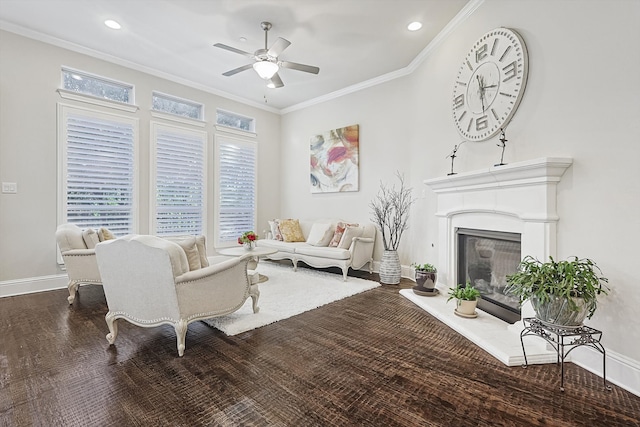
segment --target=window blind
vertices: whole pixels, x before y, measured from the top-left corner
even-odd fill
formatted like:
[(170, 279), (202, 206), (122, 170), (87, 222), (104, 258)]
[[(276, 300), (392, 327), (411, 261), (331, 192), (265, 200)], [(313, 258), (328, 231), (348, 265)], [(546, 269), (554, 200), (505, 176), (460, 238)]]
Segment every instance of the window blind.
[(184, 234), (203, 234), (204, 202), (204, 148), (207, 137), (203, 134), (158, 126), (156, 133), (156, 216), (155, 221), (157, 235)]
[(115, 235), (133, 234), (134, 162), (134, 129), (131, 123), (104, 119), (97, 116), (72, 113), (66, 114), (66, 156), (65, 160), (66, 178), (66, 221), (76, 224), (82, 228), (93, 228), (108, 227)]
[(219, 190), (218, 205), (218, 218), (217, 222), (218, 240), (220, 244), (235, 242), (240, 235), (246, 231), (255, 230), (256, 188), (256, 148), (254, 143), (245, 143), (225, 141), (220, 141), (218, 147), (218, 186)]

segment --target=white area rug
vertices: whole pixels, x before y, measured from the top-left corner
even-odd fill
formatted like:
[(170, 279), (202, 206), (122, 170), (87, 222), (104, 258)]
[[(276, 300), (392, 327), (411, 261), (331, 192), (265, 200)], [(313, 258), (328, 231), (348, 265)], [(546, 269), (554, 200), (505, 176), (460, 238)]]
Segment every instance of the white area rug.
[(262, 260), (258, 266), (258, 271), (268, 277), (267, 281), (260, 284), (259, 313), (253, 314), (251, 298), (248, 298), (242, 308), (235, 312), (224, 316), (203, 321), (229, 335), (234, 335), (276, 322), (350, 296), (381, 286), (378, 282), (351, 277), (344, 281), (341, 274), (335, 274), (304, 268), (300, 268), (294, 273), (292, 266), (277, 264)]

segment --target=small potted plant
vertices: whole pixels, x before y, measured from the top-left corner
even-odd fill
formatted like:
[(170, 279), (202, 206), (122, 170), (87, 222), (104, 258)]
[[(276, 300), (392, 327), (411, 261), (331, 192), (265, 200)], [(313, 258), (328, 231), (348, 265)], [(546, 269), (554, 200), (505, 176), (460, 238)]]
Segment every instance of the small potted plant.
[(542, 262), (528, 255), (520, 262), (517, 273), (507, 276), (507, 285), (505, 293), (519, 297), (521, 305), (526, 299), (530, 299), (538, 319), (544, 322), (557, 325), (573, 327), (580, 326), (585, 318), (591, 318), (597, 308), (597, 298), (602, 294), (606, 295), (609, 289), (606, 285), (608, 279), (602, 276), (600, 268), (591, 260), (587, 258), (581, 259), (574, 257), (561, 261), (557, 261), (550, 257), (548, 262)]
[(412, 266), (415, 272), (415, 279), (417, 286), (413, 287), (414, 292), (420, 295), (424, 293), (434, 294), (437, 293), (435, 287), (437, 280), (437, 270), (435, 266), (429, 263), (419, 264), (413, 263)]
[(462, 317), (474, 318), (477, 317), (476, 309), (478, 300), (481, 296), (480, 291), (471, 285), (469, 281), (467, 281), (466, 286), (459, 284), (454, 288), (449, 288), (449, 297), (447, 301), (455, 298), (457, 303), (454, 313)]
[(253, 250), (255, 247), (255, 242), (258, 238), (257, 234), (253, 231), (248, 231), (244, 233), (238, 238), (238, 244), (239, 244), (243, 245), (246, 250)]

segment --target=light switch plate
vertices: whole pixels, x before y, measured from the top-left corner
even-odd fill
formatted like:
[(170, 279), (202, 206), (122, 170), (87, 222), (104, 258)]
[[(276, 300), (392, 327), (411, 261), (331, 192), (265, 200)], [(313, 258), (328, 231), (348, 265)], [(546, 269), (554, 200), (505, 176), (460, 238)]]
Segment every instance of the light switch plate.
[(2, 182), (2, 193), (10, 194), (14, 194), (17, 193), (17, 183), (11, 182)]

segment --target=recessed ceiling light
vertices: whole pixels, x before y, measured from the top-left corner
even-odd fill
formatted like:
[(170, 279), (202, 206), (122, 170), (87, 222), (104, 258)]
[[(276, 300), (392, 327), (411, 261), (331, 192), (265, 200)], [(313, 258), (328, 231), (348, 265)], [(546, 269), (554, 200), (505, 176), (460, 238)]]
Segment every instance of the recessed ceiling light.
[(242, 42), (246, 42), (247, 41), (246, 37), (241, 37), (238, 39)]
[(408, 30), (411, 31), (416, 31), (422, 28), (422, 24), (421, 22), (413, 21), (415, 22), (411, 22), (407, 27)]
[(121, 25), (117, 22), (113, 20), (109, 19), (110, 20), (105, 20), (104, 23), (106, 26), (112, 29), (117, 29), (115, 30), (121, 29)]

